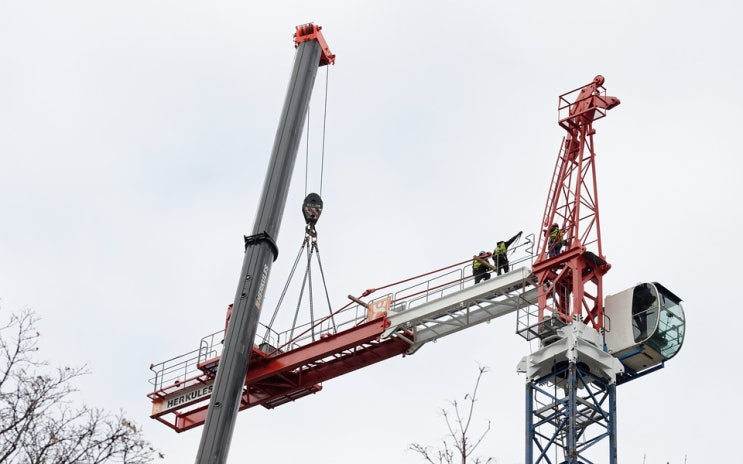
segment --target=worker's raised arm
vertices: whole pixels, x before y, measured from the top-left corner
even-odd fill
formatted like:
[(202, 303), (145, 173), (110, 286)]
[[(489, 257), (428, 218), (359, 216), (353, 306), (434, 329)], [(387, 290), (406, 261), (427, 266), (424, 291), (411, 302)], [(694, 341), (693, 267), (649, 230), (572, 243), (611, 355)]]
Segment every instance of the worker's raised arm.
[(506, 247), (509, 247), (518, 237), (522, 235), (522, 231), (519, 231), (519, 232), (507, 241), (505, 243)]

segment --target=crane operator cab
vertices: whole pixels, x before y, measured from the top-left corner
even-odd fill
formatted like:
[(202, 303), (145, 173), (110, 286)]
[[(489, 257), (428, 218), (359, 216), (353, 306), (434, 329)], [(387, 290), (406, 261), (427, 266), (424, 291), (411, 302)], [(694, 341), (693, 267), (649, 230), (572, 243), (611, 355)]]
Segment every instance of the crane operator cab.
[(680, 298), (657, 282), (641, 283), (617, 294), (606, 296), (604, 314), (607, 320), (605, 338), (608, 351), (620, 360), (631, 376), (656, 366), (662, 367), (662, 363), (676, 355), (682, 346), (685, 332), (685, 317)]

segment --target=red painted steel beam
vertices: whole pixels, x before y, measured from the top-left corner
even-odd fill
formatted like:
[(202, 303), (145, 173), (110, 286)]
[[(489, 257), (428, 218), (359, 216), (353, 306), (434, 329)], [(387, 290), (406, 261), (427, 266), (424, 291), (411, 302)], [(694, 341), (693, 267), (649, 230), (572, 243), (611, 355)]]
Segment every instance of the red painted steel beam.
[(252, 365), (246, 377), (246, 384), (254, 383), (282, 372), (287, 372), (306, 364), (363, 344), (379, 337), (388, 326), (390, 322), (385, 318), (378, 318), (353, 328), (334, 334), (323, 337), (319, 340), (309, 344), (278, 355)]
[[(411, 346), (405, 340), (395, 337), (380, 341), (378, 337), (389, 325), (387, 318), (379, 318), (340, 333), (327, 336), (310, 344), (282, 354), (257, 361), (257, 365), (253, 365), (247, 376), (239, 410), (243, 410), (258, 405), (271, 409), (277, 406), (322, 390), (320, 383), (403, 353)], [(172, 423), (168, 423), (163, 417), (156, 418), (180, 432), (202, 425), (206, 420), (208, 405), (203, 405), (187, 411), (175, 412)]]

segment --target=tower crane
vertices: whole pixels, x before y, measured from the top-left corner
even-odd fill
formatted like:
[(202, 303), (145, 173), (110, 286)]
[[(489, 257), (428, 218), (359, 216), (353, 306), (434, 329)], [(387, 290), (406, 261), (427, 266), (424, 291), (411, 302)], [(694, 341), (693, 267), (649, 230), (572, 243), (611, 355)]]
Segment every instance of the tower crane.
[[(682, 347), (685, 325), (681, 299), (657, 282), (645, 282), (603, 300), (602, 276), (611, 268), (602, 251), (594, 160), (593, 123), (619, 104), (618, 98), (605, 96), (604, 79), (598, 75), (591, 83), (559, 97), (559, 124), (567, 131), (559, 153), (538, 238), (532, 233), (510, 248), (512, 271), (474, 285), (471, 264), (476, 255), (420, 275), (366, 290), (322, 320), (280, 331), (259, 321), (271, 263), (278, 256), (277, 237), (302, 126), (317, 68), (335, 62), (318, 25), (299, 25), (294, 36), (297, 53), (252, 235), (245, 237), (245, 255), (235, 298), (229, 309), (226, 327), (202, 338), (198, 349), (152, 365), (151, 417), (178, 432), (204, 425), (196, 463), (225, 463), (237, 412), (259, 405), (270, 409), (321, 391), (325, 381), (398, 355), (411, 355), (427, 343), (508, 314), (517, 313), (517, 333), (529, 340), (539, 340), (540, 349), (520, 361), (518, 368), (527, 378), (526, 463), (590, 463), (585, 451), (604, 438), (610, 438), (610, 464), (616, 464), (616, 385), (658, 370)], [(323, 205), (318, 194), (309, 194), (302, 209), (307, 224), (306, 233), (316, 239), (316, 227)], [(255, 338), (259, 327), (265, 331), (263, 338)]]
[(616, 418), (616, 386), (659, 369), (680, 350), (684, 338), (685, 322), (680, 298), (657, 282), (639, 284), (616, 295), (603, 298), (603, 277), (611, 267), (602, 251), (593, 125), (621, 102), (618, 98), (606, 95), (603, 76), (599, 75), (591, 83), (559, 96), (558, 123), (567, 132), (561, 145), (544, 212), (537, 256), (532, 271), (537, 280), (538, 304), (519, 313), (517, 332), (529, 340), (538, 339), (541, 346), (539, 350), (522, 359), (517, 369), (527, 376), (526, 415), (526, 463), (593, 463), (589, 458), (599, 442), (608, 438), (608, 463), (617, 463)]

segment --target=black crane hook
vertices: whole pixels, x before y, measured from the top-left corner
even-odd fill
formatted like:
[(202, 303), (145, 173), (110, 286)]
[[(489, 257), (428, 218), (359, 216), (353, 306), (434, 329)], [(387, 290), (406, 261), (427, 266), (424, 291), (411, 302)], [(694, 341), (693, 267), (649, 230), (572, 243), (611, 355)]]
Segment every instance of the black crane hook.
[(320, 196), (315, 193), (309, 193), (305, 199), (302, 206), (302, 211), (307, 225), (306, 229), (306, 233), (312, 237), (316, 237), (317, 233), (316, 234), (315, 226), (321, 214), (323, 206), (323, 202)]

